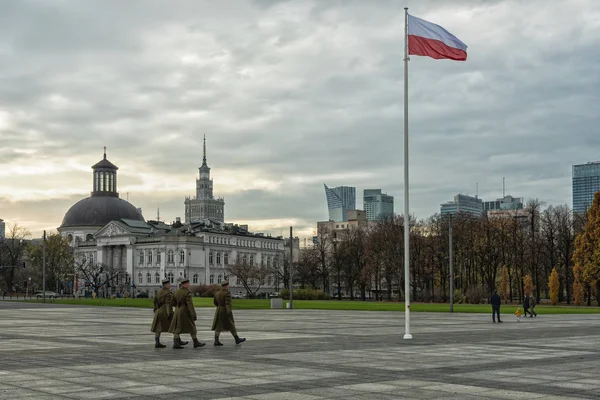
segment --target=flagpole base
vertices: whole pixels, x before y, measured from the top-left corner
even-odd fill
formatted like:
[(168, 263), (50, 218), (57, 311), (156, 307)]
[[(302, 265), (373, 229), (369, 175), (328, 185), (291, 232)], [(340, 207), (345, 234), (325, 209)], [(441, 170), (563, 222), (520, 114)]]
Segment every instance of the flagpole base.
[(413, 337), (410, 333), (406, 333), (403, 338), (403, 339), (408, 340), (414, 339), (413, 338)]

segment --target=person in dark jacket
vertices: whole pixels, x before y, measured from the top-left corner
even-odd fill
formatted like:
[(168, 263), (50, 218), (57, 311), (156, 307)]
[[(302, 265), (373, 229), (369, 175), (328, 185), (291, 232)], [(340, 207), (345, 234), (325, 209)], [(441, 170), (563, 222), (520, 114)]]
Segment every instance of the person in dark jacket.
[(526, 294), (524, 300), (523, 304), (524, 312), (524, 317), (527, 317), (528, 312), (530, 315), (530, 316), (532, 315), (530, 311), (529, 312), (530, 304), (530, 299), (528, 294)]
[(496, 321), (496, 316), (497, 314), (499, 324), (500, 323), (504, 322), (500, 320), (500, 314), (501, 298), (497, 291), (494, 291), (492, 296), (490, 302), (492, 306), (492, 311), (493, 315), (492, 316), (494, 324)]

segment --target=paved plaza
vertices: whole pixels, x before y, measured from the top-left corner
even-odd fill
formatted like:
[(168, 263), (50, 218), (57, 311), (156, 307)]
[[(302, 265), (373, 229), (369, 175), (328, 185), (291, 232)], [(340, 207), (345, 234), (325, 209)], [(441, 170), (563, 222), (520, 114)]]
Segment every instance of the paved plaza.
[(221, 335), (225, 346), (218, 348), (212, 347), (212, 309), (199, 309), (199, 339), (208, 343), (205, 348), (193, 349), (189, 343), (184, 350), (172, 350), (172, 335), (164, 335), (165, 349), (154, 349), (153, 333), (149, 332), (153, 310), (127, 308), (83, 307), (0, 302), (0, 399), (285, 399), (294, 400), (327, 399), (591, 399), (600, 397), (600, 315), (544, 315), (518, 323), (507, 315), (503, 324), (492, 324), (488, 315), (466, 314), (412, 313), (414, 340), (403, 341), (404, 324), (403, 313), (311, 310), (240, 310), (234, 312), (240, 333), (249, 340), (236, 347), (230, 335)]

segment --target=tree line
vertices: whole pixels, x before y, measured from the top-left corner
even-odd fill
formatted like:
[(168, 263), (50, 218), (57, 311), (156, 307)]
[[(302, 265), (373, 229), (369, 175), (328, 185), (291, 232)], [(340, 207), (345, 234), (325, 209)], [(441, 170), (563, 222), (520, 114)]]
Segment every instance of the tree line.
[[(550, 299), (552, 294), (560, 302), (581, 304), (586, 300), (589, 305), (592, 297), (597, 297), (600, 283), (598, 271), (594, 270), (595, 261), (600, 267), (600, 253), (595, 258), (578, 254), (593, 254), (600, 246), (600, 198), (597, 198), (589, 213), (590, 217), (576, 214), (566, 205), (551, 205), (546, 207), (537, 199), (529, 201), (523, 210), (478, 217), (460, 213), (451, 217), (437, 214), (422, 220), (410, 219), (410, 233), (411, 299), (418, 301), (449, 302), (450, 253), (449, 248), (450, 223), (452, 227), (455, 301), (480, 302), (497, 289), (508, 301), (522, 301), (525, 295), (533, 292), (538, 299)], [(404, 298), (404, 217), (397, 216), (360, 227), (333, 231), (319, 230), (314, 246), (302, 250), (299, 261), (293, 266), (295, 285), (301, 288), (319, 289), (339, 298), (389, 300)], [(575, 244), (583, 243), (586, 237), (588, 248), (580, 250)]]

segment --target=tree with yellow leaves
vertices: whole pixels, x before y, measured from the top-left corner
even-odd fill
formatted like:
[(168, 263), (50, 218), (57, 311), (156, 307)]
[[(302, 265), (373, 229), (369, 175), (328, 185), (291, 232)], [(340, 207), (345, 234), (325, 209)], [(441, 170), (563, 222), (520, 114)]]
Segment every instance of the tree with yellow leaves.
[(579, 264), (575, 264), (573, 268), (573, 273), (574, 277), (573, 282), (573, 299), (575, 304), (579, 306), (583, 305), (585, 300), (585, 295), (583, 279), (583, 272), (582, 268)]
[[(587, 221), (583, 232), (576, 237), (575, 244), (575, 249), (573, 259), (575, 266), (581, 267), (582, 273), (581, 283), (587, 287), (595, 282), (596, 286), (596, 292), (600, 292), (599, 288), (600, 284), (600, 192), (596, 192), (593, 202), (587, 214)], [(597, 298), (599, 306), (600, 304), (600, 298)]]
[(556, 269), (557, 268), (553, 268), (549, 278), (549, 284), (548, 282), (550, 300), (551, 304), (555, 305), (558, 303), (560, 287), (559, 275)]
[(525, 296), (529, 295), (529, 294), (533, 293), (534, 287), (531, 275), (529, 274), (528, 274), (523, 277), (523, 288)]

